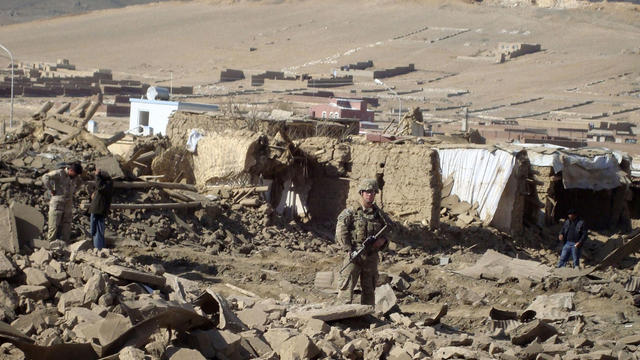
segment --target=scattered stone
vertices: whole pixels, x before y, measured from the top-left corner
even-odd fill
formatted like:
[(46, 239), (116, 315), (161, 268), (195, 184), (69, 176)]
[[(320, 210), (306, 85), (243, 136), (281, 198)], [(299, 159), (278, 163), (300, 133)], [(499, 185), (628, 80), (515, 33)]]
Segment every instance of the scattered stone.
[(286, 360), (309, 359), (313, 358), (320, 353), (319, 349), (307, 335), (299, 334), (283, 342), (276, 350), (281, 360)]
[(377, 287), (375, 291), (376, 306), (375, 307), (376, 312), (384, 314), (388, 313), (397, 303), (397, 299), (394, 292), (392, 288), (389, 284), (384, 284), (384, 285)]
[(12, 262), (2, 253), (0, 253), (0, 279), (4, 279), (13, 277), (17, 272), (17, 270)]
[(236, 314), (240, 320), (250, 328), (260, 329), (263, 330), (264, 326), (267, 322), (268, 315), (263, 311), (254, 307), (249, 309), (243, 310)]
[(41, 237), (42, 235), (44, 224), (44, 217), (38, 209), (16, 201), (12, 201), (10, 207), (14, 215), (17, 228), (18, 239), (21, 245), (32, 244), (33, 240)]
[(18, 240), (17, 227), (15, 218), (13, 212), (8, 206), (0, 205), (0, 233), (3, 234), (2, 238), (0, 240), (0, 248), (10, 253), (19, 253), (20, 249), (20, 244)]
[(15, 288), (17, 295), (21, 297), (25, 297), (35, 301), (43, 300), (48, 299), (50, 295), (48, 290), (45, 286), (29, 285), (22, 285)]
[(304, 327), (303, 332), (307, 335), (311, 337), (315, 337), (317, 335), (325, 334), (329, 332), (331, 328), (326, 322), (316, 319), (309, 319)]
[(31, 285), (48, 287), (51, 285), (47, 277), (43, 271), (35, 268), (30, 267), (23, 270), (26, 276), (26, 281), (27, 285)]
[(534, 340), (539, 338), (539, 341), (544, 341), (557, 333), (557, 330), (551, 325), (539, 320), (535, 320), (528, 323), (522, 324), (511, 331), (510, 335), (511, 337), (511, 342), (516, 345), (524, 345), (528, 344)]
[(465, 348), (461, 347), (449, 346), (447, 347), (442, 347), (438, 349), (434, 354), (434, 359), (449, 359), (453, 358), (476, 359), (476, 353), (470, 349)]
[(287, 317), (305, 319), (317, 319), (325, 321), (332, 321), (368, 315), (373, 314), (374, 308), (368, 305), (350, 304), (346, 304), (342, 305), (329, 305), (319, 308), (302, 309), (297, 311), (289, 312)]
[(165, 355), (167, 359), (172, 360), (207, 360), (199, 351), (193, 349), (185, 348), (170, 347), (166, 350)]

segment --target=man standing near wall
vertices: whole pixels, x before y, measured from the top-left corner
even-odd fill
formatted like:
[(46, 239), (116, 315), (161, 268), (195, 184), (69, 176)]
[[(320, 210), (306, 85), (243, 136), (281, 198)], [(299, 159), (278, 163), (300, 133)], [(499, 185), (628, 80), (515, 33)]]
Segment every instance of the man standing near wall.
[(80, 183), (79, 177), (82, 173), (82, 167), (80, 163), (76, 162), (59, 169), (51, 171), (43, 176), (43, 182), (44, 186), (50, 193), (51, 197), (49, 205), (48, 222), (48, 234), (47, 238), (50, 242), (56, 240), (59, 235), (65, 242), (69, 242), (71, 233), (71, 229), (73, 202), (73, 196), (78, 188)]
[(90, 217), (90, 230), (93, 241), (94, 247), (99, 250), (105, 247), (105, 240), (104, 236), (105, 232), (105, 219), (108, 214), (110, 208), (113, 190), (113, 182), (111, 176), (107, 173), (97, 168), (94, 173), (96, 177), (96, 190), (91, 194)]
[(584, 221), (578, 218), (577, 212), (573, 209), (568, 210), (568, 218), (563, 225), (560, 233), (558, 237), (559, 240), (564, 242), (558, 266), (563, 268), (571, 255), (575, 269), (579, 267), (579, 261), (582, 247), (587, 238), (587, 230)]
[[(336, 228), (336, 242), (343, 248), (345, 255), (344, 265), (349, 263), (352, 252), (358, 249), (368, 237), (373, 236), (387, 224), (391, 225), (385, 214), (378, 207), (375, 203), (375, 197), (378, 192), (378, 186), (375, 179), (364, 179), (359, 186), (359, 203), (357, 207), (344, 209), (338, 217)], [(361, 304), (370, 305), (375, 305), (375, 291), (378, 274), (379, 251), (383, 249), (388, 245), (388, 241), (383, 237), (379, 237), (370, 247), (365, 250), (361, 257), (354, 260), (345, 268), (341, 276), (339, 287), (338, 299), (350, 304), (353, 300), (353, 292), (359, 278), (362, 290)]]

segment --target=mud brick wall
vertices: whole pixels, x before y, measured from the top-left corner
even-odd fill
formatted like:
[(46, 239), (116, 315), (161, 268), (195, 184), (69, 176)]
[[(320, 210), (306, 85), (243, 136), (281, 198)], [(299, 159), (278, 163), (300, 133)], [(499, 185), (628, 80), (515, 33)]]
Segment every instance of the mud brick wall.
[(378, 199), (379, 204), (394, 220), (404, 222), (427, 222), (431, 228), (437, 228), (439, 224), (440, 203), (442, 187), (438, 153), (432, 149), (423, 145), (355, 144), (351, 146), (351, 171), (349, 175), (350, 180), (348, 203), (352, 203), (358, 199), (358, 185), (360, 180), (364, 178), (377, 178), (385, 183)]

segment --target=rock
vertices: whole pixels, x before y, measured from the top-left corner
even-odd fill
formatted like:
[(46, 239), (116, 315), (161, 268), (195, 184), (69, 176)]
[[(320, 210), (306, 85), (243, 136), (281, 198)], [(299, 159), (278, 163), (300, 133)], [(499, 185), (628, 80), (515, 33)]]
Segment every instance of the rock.
[(434, 359), (444, 359), (457, 358), (476, 359), (477, 357), (475, 352), (469, 349), (464, 348), (460, 347), (450, 346), (448, 347), (442, 347), (437, 350), (434, 355)]
[(46, 328), (54, 326), (59, 318), (55, 308), (46, 308), (42, 309), (36, 310), (26, 315), (22, 315), (10, 324), (16, 329), (27, 335), (42, 331)]
[(14, 311), (18, 307), (19, 301), (18, 295), (8, 282), (2, 281), (0, 284), (0, 305)]
[(43, 271), (35, 268), (30, 267), (23, 270), (26, 276), (26, 281), (27, 285), (43, 286), (48, 287), (51, 285), (47, 277)]
[(169, 360), (207, 360), (199, 351), (192, 349), (185, 348), (169, 347), (165, 353), (165, 357)]
[(348, 339), (340, 329), (336, 327), (331, 327), (331, 329), (329, 333), (325, 339), (331, 342), (337, 346), (341, 348), (349, 341)]
[(64, 314), (68, 308), (76, 306), (82, 306), (86, 304), (84, 298), (84, 288), (76, 288), (62, 294), (58, 302), (57, 308), (60, 313)]
[(281, 360), (290, 360), (311, 359), (320, 353), (320, 350), (308, 336), (303, 334), (298, 335), (290, 338), (281, 344), (276, 350)]
[(73, 243), (69, 246), (69, 251), (73, 253), (76, 253), (80, 251), (85, 251), (93, 249), (93, 245), (92, 241), (88, 240), (81, 240)]
[(96, 274), (87, 281), (84, 287), (84, 295), (85, 293), (84, 302), (87, 303), (97, 303), (98, 299), (105, 293), (106, 289), (106, 282), (104, 276), (101, 274)]
[(48, 299), (50, 295), (48, 290), (45, 286), (27, 285), (22, 285), (15, 288), (17, 295), (21, 297), (25, 297), (36, 301)]
[(391, 350), (388, 355), (387, 359), (392, 360), (411, 360), (412, 358), (403, 348), (401, 345), (395, 345)]
[(311, 337), (315, 337), (317, 335), (325, 334), (329, 332), (331, 328), (326, 322), (316, 319), (309, 319), (306, 325), (303, 330), (303, 334), (304, 333)]
[(325, 321), (331, 321), (368, 315), (372, 314), (374, 312), (374, 308), (368, 305), (350, 304), (346, 304), (342, 305), (327, 305), (320, 308), (316, 308), (312, 307), (307, 309), (302, 309), (288, 313), (287, 317), (305, 319), (309, 319), (313, 318)]
[(14, 215), (17, 229), (18, 240), (21, 245), (32, 244), (33, 240), (41, 237), (44, 224), (44, 217), (38, 209), (16, 201), (12, 201), (10, 207)]
[(243, 310), (236, 314), (240, 320), (250, 328), (261, 329), (259, 330), (264, 330), (264, 326), (267, 322), (267, 313), (261, 310), (254, 307), (249, 309)]
[(569, 313), (574, 308), (574, 304), (573, 300), (575, 293), (566, 292), (568, 293), (560, 293), (548, 295), (538, 295), (526, 310), (532, 310), (536, 312), (536, 318), (549, 321), (566, 320)]
[(232, 357), (234, 353), (236, 353), (241, 340), (240, 336), (226, 330), (222, 330), (218, 331), (209, 331), (208, 333), (211, 340), (211, 343), (216, 352), (224, 354), (228, 357)]
[(323, 358), (337, 358), (338, 355), (340, 351), (341, 350), (337, 347), (331, 342), (324, 339), (321, 339), (316, 342), (316, 347), (317, 345), (320, 350)]
[(337, 288), (337, 284), (335, 282), (335, 275), (333, 271), (328, 271), (324, 272), (317, 272), (315, 276), (314, 287), (320, 289), (327, 289), (334, 290)]
[(41, 268), (44, 268), (44, 265), (48, 263), (52, 258), (51, 253), (50, 251), (43, 248), (36, 250), (32, 255), (31, 253), (30, 259), (34, 264)]
[(65, 311), (64, 316), (65, 320), (67, 324), (71, 324), (88, 323), (94, 326), (104, 319), (96, 313), (86, 308), (80, 307), (70, 307)]
[(133, 346), (128, 346), (124, 348), (118, 353), (118, 359), (121, 360), (145, 360), (145, 352)]
[(0, 279), (4, 279), (13, 277), (17, 272), (17, 270), (12, 262), (2, 253), (0, 253)]
[(521, 324), (510, 332), (511, 342), (516, 345), (525, 345), (531, 342), (537, 338), (540, 341), (544, 341), (557, 333), (557, 330), (552, 326), (538, 319), (527, 323)]
[(375, 308), (376, 312), (380, 312), (384, 314), (388, 313), (397, 303), (397, 299), (394, 292), (392, 288), (389, 284), (384, 284), (384, 285), (377, 287), (375, 291), (375, 297), (376, 303)]
[(99, 343), (102, 345), (105, 345), (110, 343), (121, 335), (129, 329), (132, 325), (129, 319), (121, 315), (117, 314), (109, 313), (106, 318), (101, 320), (97, 324), (98, 329), (97, 330)]
[(12, 211), (9, 207), (2, 205), (0, 208), (0, 233), (4, 235), (0, 239), (0, 248), (10, 253), (19, 253), (20, 249), (20, 245), (18, 240), (16, 220)]
[(290, 338), (298, 334), (296, 330), (285, 328), (276, 328), (270, 329), (263, 335), (265, 339), (272, 349), (276, 349), (280, 347), (280, 345)]
[(640, 345), (640, 335), (632, 335), (620, 339), (619, 338), (618, 343), (628, 345)]
[(242, 338), (249, 344), (258, 357), (261, 357), (273, 351), (271, 347), (260, 337), (254, 334), (246, 334), (248, 335), (241, 334)]

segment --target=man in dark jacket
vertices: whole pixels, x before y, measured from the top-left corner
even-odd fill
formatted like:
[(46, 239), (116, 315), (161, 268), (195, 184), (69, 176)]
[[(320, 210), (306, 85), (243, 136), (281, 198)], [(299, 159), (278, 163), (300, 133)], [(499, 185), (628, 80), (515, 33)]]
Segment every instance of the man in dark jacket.
[(578, 269), (581, 250), (582, 247), (587, 238), (587, 230), (584, 221), (578, 218), (577, 212), (573, 209), (570, 209), (568, 213), (568, 218), (563, 225), (560, 233), (558, 237), (560, 241), (564, 241), (564, 245), (559, 259), (558, 267), (564, 267), (569, 258), (570, 254), (572, 256), (574, 267)]
[(93, 239), (94, 247), (99, 250), (105, 247), (105, 240), (104, 236), (105, 230), (105, 219), (108, 214), (111, 203), (113, 188), (113, 182), (109, 174), (99, 169), (95, 169), (96, 183), (96, 188), (91, 197), (90, 214), (90, 227), (91, 235)]

